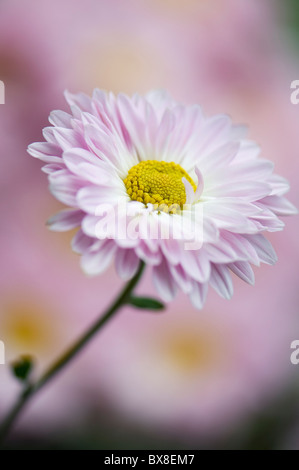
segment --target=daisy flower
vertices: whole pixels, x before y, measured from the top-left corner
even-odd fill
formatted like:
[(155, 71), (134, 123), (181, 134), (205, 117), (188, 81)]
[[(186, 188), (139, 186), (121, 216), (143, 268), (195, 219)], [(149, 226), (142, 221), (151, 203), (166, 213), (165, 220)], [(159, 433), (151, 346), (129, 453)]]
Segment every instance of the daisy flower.
[(51, 126), (43, 130), (46, 142), (29, 145), (29, 153), (45, 162), (44, 170), (48, 175), (52, 194), (60, 201), (71, 208), (61, 212), (50, 219), (49, 224), (53, 230), (62, 231), (79, 227), (72, 243), (73, 250), (81, 254), (81, 265), (86, 274), (95, 275), (102, 273), (115, 258), (116, 269), (122, 278), (131, 279), (136, 272), (141, 260), (152, 267), (154, 284), (163, 301), (171, 301), (180, 287), (198, 309), (203, 307), (209, 284), (224, 298), (231, 298), (233, 291), (231, 272), (250, 284), (255, 283), (251, 265), (258, 265), (262, 262), (272, 264), (276, 261), (275, 251), (262, 233), (282, 230), (284, 225), (277, 216), (296, 213), (294, 206), (282, 196), (289, 190), (289, 182), (273, 173), (273, 164), (259, 157), (259, 146), (245, 138), (246, 130), (243, 126), (234, 126), (227, 115), (205, 117), (199, 106), (184, 106), (176, 102), (164, 91), (152, 91), (144, 96), (134, 95), (130, 98), (124, 94), (115, 95), (95, 89), (92, 97), (66, 92), (66, 98), (71, 110), (71, 114), (60, 111), (51, 112), (50, 119)]

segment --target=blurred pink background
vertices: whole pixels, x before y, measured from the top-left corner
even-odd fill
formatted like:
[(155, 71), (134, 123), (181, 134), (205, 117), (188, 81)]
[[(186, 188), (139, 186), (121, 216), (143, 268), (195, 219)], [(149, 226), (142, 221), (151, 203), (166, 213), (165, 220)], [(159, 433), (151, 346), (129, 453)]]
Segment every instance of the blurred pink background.
[[(25, 353), (35, 356), (37, 374), (83, 331), (113, 298), (122, 284), (112, 268), (101, 277), (89, 279), (80, 271), (78, 258), (70, 249), (71, 234), (50, 233), (44, 222), (61, 207), (48, 192), (46, 178), (40, 171), (40, 164), (26, 153), (27, 144), (41, 140), (50, 110), (67, 109), (63, 97), (63, 90), (91, 92), (96, 87), (116, 92), (143, 93), (153, 88), (166, 88), (178, 102), (202, 104), (206, 114), (229, 113), (235, 122), (249, 125), (249, 136), (260, 144), (263, 156), (273, 161), (277, 172), (289, 179), (291, 185), (290, 200), (299, 208), (298, 174), (299, 168), (299, 107), (290, 103), (290, 83), (299, 77), (296, 47), (290, 42), (287, 27), (289, 1), (284, 9), (276, 1), (202, 0), (64, 0), (40, 1), (3, 0), (0, 4), (0, 79), (5, 83), (5, 104), (0, 106), (0, 137), (2, 169), (0, 173), (1, 206), (0, 255), (0, 340), (5, 342), (7, 366), (0, 365), (0, 418), (14, 400), (19, 387), (9, 370), (8, 362)], [(10, 445), (34, 446), (46, 445), (64, 448), (148, 448), (166, 445), (173, 448), (239, 447), (276, 448), (299, 448), (299, 382), (299, 368), (290, 363), (290, 342), (299, 338), (298, 244), (299, 216), (285, 220), (285, 231), (269, 236), (280, 259), (276, 266), (256, 269), (256, 286), (250, 287), (235, 279), (235, 295), (231, 301), (220, 300), (211, 290), (204, 311), (197, 312), (182, 294), (160, 314), (124, 309), (87, 348), (75, 362), (32, 402), (16, 426)], [(147, 274), (138, 289), (146, 295), (155, 294)], [(281, 432), (271, 436), (276, 428)]]

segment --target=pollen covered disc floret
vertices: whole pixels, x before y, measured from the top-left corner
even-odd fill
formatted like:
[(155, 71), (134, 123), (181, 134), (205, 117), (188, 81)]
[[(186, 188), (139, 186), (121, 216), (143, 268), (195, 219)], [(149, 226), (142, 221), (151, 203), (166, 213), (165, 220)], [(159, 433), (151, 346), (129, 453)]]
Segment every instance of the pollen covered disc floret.
[(172, 99), (166, 92), (154, 90), (143, 96), (107, 93), (96, 89), (91, 97), (81, 93), (77, 94), (65, 93), (72, 112), (53, 111), (50, 116), (51, 125), (43, 131), (46, 142), (35, 143), (29, 146), (29, 154), (46, 162), (43, 171), (48, 174), (51, 192), (58, 200), (70, 208), (57, 214), (48, 221), (52, 230), (63, 231), (79, 228), (72, 241), (72, 249), (81, 255), (81, 267), (89, 275), (101, 274), (114, 259), (117, 271), (124, 280), (132, 279), (142, 261), (151, 266), (154, 284), (161, 298), (167, 302), (173, 299), (178, 289), (186, 293), (197, 308), (203, 308), (209, 285), (227, 300), (233, 293), (232, 272), (251, 285), (254, 281), (253, 265), (258, 266), (262, 263), (274, 264), (277, 256), (264, 233), (282, 230), (284, 225), (279, 216), (295, 214), (297, 210), (284, 196), (290, 187), (285, 179), (273, 173), (273, 163), (259, 156), (260, 148), (246, 137), (246, 129), (242, 126), (235, 126), (227, 115), (205, 116), (198, 105), (185, 106)]
[(146, 205), (149, 203), (153, 204), (155, 209), (169, 213), (176, 213), (181, 209), (186, 202), (186, 192), (184, 184), (182, 180), (184, 178), (189, 182), (196, 192), (196, 185), (192, 179), (180, 165), (173, 162), (169, 162), (152, 160), (147, 160), (139, 163), (130, 169), (126, 178), (123, 180), (128, 194), (132, 200), (141, 202)]

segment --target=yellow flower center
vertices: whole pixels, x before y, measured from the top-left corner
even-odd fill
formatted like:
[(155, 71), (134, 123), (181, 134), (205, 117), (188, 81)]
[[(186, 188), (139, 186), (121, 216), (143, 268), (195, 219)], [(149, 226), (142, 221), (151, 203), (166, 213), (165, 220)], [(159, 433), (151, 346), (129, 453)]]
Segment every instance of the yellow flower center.
[(186, 201), (186, 193), (184, 184), (182, 180), (184, 176), (196, 192), (196, 186), (194, 182), (191, 178), (181, 166), (172, 162), (168, 162), (152, 160), (147, 160), (139, 163), (130, 169), (127, 176), (124, 180), (127, 192), (131, 200), (141, 202), (146, 205), (149, 203), (154, 204), (155, 208), (168, 213), (176, 213), (182, 208)]
[(50, 348), (53, 348), (53, 343), (57, 344), (59, 336), (56, 323), (52, 321), (53, 316), (49, 315), (49, 311), (44, 311), (38, 303), (37, 304), (29, 298), (22, 298), (22, 292), (17, 292), (22, 300), (16, 303), (14, 302), (4, 306), (4, 310), (0, 320), (0, 331), (12, 351), (22, 353), (39, 354), (48, 354)]

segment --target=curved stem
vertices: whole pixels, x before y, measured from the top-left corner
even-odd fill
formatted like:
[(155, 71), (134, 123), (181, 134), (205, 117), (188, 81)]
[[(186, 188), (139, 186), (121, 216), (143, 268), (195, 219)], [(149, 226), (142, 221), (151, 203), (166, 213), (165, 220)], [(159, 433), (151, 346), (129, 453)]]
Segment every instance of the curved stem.
[(3, 422), (0, 427), (0, 445), (1, 445), (21, 412), (29, 400), (63, 369), (83, 348), (89, 341), (104, 325), (123, 305), (127, 304), (134, 289), (140, 279), (145, 266), (143, 262), (141, 262), (139, 269), (135, 276), (131, 279), (117, 298), (103, 315), (91, 327), (87, 332), (80, 337), (78, 341), (47, 370), (36, 383), (28, 384), (22, 392), (18, 400)]

